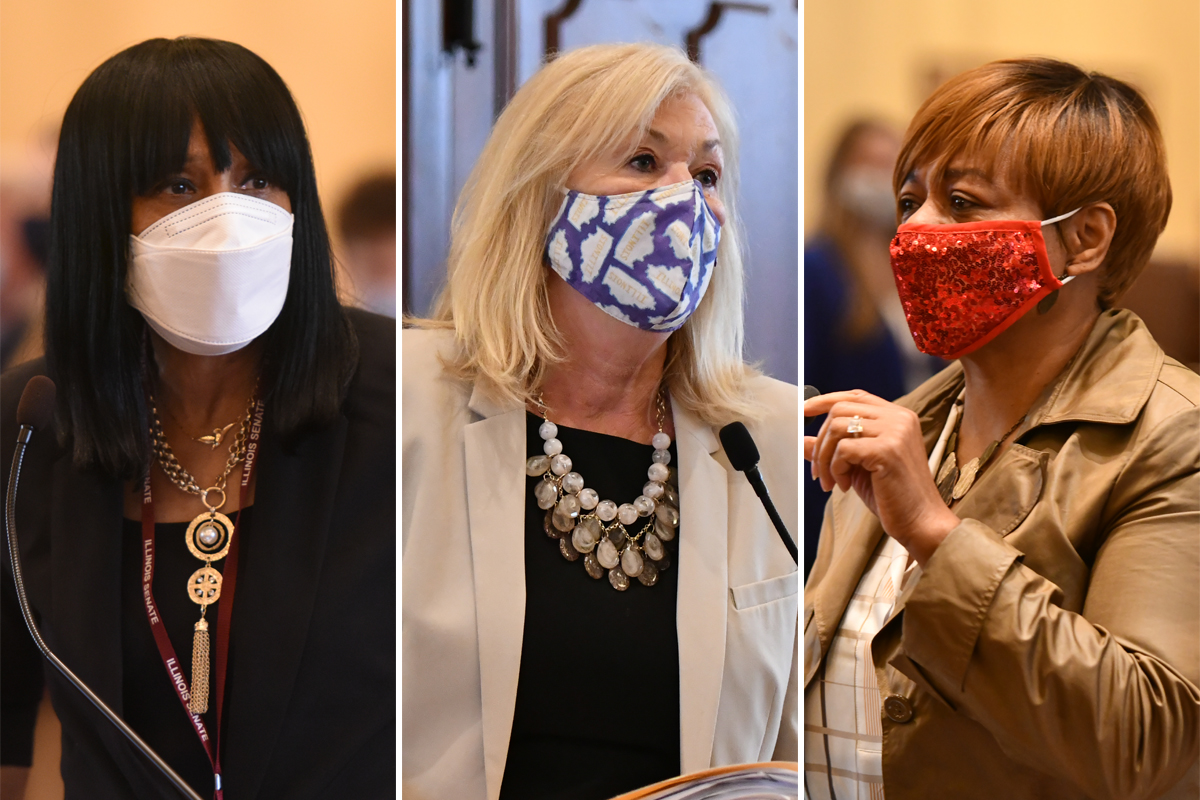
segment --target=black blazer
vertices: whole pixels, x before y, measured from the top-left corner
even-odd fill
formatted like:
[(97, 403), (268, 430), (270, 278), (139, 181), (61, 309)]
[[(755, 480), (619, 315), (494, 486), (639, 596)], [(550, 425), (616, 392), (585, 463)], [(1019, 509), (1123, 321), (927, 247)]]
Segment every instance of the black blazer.
[[(395, 321), (351, 310), (360, 345), (360, 362), (340, 415), (330, 424), (304, 434), (286, 446), (267, 432), (262, 443), (252, 525), (242, 559), (231, 627), (231, 658), (238, 659), (228, 681), (221, 755), (226, 800), (257, 798), (379, 798), (395, 796)], [(120, 482), (93, 471), (79, 471), (51, 431), (36, 433), (24, 459), (17, 505), (17, 530), (28, 596), (49, 647), (117, 713), (122, 713), (121, 592), (120, 541), (123, 513)], [(17, 606), (5, 541), (2, 606), (2, 694), (5, 749), (29, 735), (44, 676), (63, 729), (62, 773), (68, 798), (173, 798), (176, 790), (35, 649)], [(15, 410), (26, 381), (46, 368), (40, 360), (11, 369), (0, 381), (3, 474), (6, 487), (15, 445)]]

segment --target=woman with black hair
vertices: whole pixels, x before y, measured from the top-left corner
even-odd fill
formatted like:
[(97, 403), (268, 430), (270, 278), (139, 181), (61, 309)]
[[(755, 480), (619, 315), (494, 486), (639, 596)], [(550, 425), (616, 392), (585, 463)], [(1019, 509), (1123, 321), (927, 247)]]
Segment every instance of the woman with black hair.
[[(149, 40), (112, 57), (88, 77), (65, 112), (55, 171), (45, 356), (2, 377), (4, 465), (11, 461), (16, 401), (32, 375), (49, 375), (59, 386), (54, 437), (41, 434), (26, 454), (16, 518), (28, 599), (51, 648), (200, 794), (229, 797), (380, 797), (394, 794), (394, 347), (394, 321), (339, 306), (309, 145), (298, 109), (281, 78), (261, 58), (231, 42), (185, 38)], [(167, 783), (52, 669), (45, 679), (63, 728), (62, 773), (68, 797), (169, 797)], [(8, 564), (3, 584), (3, 765), (28, 766), (44, 666), (23, 624)]]

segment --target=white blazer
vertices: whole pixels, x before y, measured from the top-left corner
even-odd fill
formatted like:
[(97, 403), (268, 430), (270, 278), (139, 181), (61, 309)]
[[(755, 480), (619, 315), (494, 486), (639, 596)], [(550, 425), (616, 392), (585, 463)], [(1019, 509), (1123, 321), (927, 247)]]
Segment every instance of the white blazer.
[[(497, 800), (504, 772), (515, 706), (525, 611), (524, 543), (526, 418), (523, 406), (503, 407), (443, 370), (437, 354), (450, 352), (453, 336), (447, 331), (407, 330), (403, 332), (402, 425), (402, 626), (402, 790), (407, 800)], [(746, 479), (729, 465), (714, 430), (675, 404), (681, 527), (678, 542), (677, 627), (680, 665), (681, 767), (684, 773), (711, 766), (776, 759), (798, 762), (797, 569)], [(749, 426), (762, 455), (760, 467), (781, 517), (793, 534), (798, 532), (798, 394), (795, 386), (760, 377), (750, 387), (768, 409), (765, 419)]]

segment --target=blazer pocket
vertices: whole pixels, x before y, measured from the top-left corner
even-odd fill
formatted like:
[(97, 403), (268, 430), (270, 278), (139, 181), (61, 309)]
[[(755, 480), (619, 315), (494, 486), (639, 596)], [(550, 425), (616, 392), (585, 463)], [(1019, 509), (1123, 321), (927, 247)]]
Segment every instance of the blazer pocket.
[(730, 591), (734, 608), (738, 610), (744, 610), (778, 600), (796, 595), (798, 591), (798, 571), (735, 587), (731, 587)]

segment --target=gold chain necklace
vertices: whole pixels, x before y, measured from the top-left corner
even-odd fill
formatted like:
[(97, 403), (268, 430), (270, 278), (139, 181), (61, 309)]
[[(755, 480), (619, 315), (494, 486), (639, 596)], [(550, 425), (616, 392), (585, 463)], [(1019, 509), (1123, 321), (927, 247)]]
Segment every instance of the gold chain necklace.
[[(209, 488), (202, 489), (191, 474), (180, 464), (166, 439), (153, 394), (149, 395), (152, 447), (157, 463), (173, 484), (185, 493), (197, 495), (207, 510), (194, 518), (189, 525), (185, 537), (188, 550), (205, 564), (188, 578), (188, 598), (202, 607), (200, 618), (194, 627), (193, 652), (189, 707), (191, 713), (206, 713), (208, 704), (209, 648), (208, 624), (205, 618), (207, 607), (220, 599), (222, 575), (211, 565), (228, 554), (234, 528), (232, 521), (218, 510), (227, 502), (226, 487), (229, 476), (246, 455), (251, 418), (256, 404), (257, 386), (230, 449), (224, 469)], [(209, 499), (213, 493), (220, 493), (219, 503)]]

